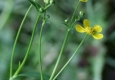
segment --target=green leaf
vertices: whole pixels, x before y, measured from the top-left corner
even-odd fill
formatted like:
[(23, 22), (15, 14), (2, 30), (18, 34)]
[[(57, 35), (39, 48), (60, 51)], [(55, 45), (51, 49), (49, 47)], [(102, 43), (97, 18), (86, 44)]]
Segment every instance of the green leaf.
[(41, 8), (41, 5), (36, 2), (32, 0), (28, 0), (39, 12), (39, 8)]

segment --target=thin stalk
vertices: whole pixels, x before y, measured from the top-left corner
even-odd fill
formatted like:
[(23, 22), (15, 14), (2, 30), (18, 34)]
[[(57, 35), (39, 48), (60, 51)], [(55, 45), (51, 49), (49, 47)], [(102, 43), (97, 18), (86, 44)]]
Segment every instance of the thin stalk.
[(73, 28), (76, 22), (80, 20), (76, 20), (72, 23), (74, 24), (71, 24), (71, 28)]
[(10, 69), (10, 77), (12, 77), (12, 73), (13, 65), (14, 53), (16, 47), (17, 41), (19, 37), (20, 32), (24, 23), (27, 16), (29, 12), (32, 7), (32, 4), (28, 9), (22, 21), (18, 31), (15, 39), (12, 51), (11, 56)]
[(63, 52), (64, 50), (64, 48), (66, 44), (70, 31), (71, 30), (67, 30), (65, 38), (61, 49), (56, 63), (52, 73), (50, 79), (48, 80), (52, 80), (56, 70), (60, 60)]
[(42, 14), (43, 13), (38, 13), (37, 20), (36, 21), (33, 29), (31, 38), (29, 44), (26, 54), (21, 64), (15, 73), (14, 76), (17, 76), (20, 71), (24, 65), (28, 56), (29, 53), (32, 46), (33, 41), (36, 29), (38, 22)]
[(72, 16), (69, 27), (71, 28), (69, 29), (68, 30), (65, 37), (62, 47), (60, 52), (55, 66), (51, 75), (50, 79), (48, 80), (52, 80), (56, 70), (60, 60), (65, 46), (69, 33), (72, 28), (73, 25), (72, 24), (73, 19), (78, 8), (80, 4), (80, 1), (79, 1), (75, 10)]
[(79, 1), (73, 14), (71, 19), (70, 24), (72, 24), (73, 19), (78, 8), (80, 4), (80, 1)]
[(45, 11), (44, 16), (43, 23), (42, 24), (40, 32), (39, 45), (39, 62), (40, 68), (41, 80), (43, 80), (43, 76), (42, 67), (42, 62), (41, 53), (41, 49), (42, 45), (41, 47), (42, 35), (44, 26), (47, 20), (46, 18), (45, 20), (46, 13)]
[(51, 6), (53, 4), (50, 4), (46, 6), (46, 3), (45, 6), (45, 10)]
[(73, 54), (70, 58), (62, 68), (53, 79), (54, 80), (55, 80), (64, 69), (66, 67), (76, 54), (79, 49), (85, 40), (88, 35), (86, 35), (81, 42)]

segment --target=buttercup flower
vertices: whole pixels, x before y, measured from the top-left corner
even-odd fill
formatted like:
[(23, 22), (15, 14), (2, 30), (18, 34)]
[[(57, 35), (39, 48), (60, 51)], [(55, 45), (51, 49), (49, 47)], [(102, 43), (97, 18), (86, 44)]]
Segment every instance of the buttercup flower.
[(93, 38), (98, 39), (102, 39), (103, 38), (103, 34), (99, 34), (99, 32), (103, 31), (102, 30), (101, 26), (97, 25), (96, 25), (92, 28), (91, 26), (90, 28), (90, 23), (88, 19), (85, 19), (83, 22), (84, 27), (82, 27), (82, 26), (78, 24), (77, 26), (76, 24), (76, 31), (83, 33), (86, 32), (88, 34), (93, 36)]
[(78, 0), (82, 2), (87, 2), (89, 0)]

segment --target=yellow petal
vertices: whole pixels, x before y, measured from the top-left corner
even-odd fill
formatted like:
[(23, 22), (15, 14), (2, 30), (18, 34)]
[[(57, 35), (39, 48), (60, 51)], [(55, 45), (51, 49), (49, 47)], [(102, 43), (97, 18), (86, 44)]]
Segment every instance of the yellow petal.
[(80, 25), (76, 25), (76, 31), (81, 32), (81, 33), (85, 32), (85, 29)]
[(85, 27), (90, 27), (90, 23), (88, 19), (85, 19), (83, 22), (84, 27), (87, 28)]
[(95, 32), (101, 32), (102, 30), (101, 26), (97, 25), (95, 25), (93, 29), (94, 29)]
[(92, 36), (96, 39), (102, 39), (103, 38), (103, 34), (93, 34)]

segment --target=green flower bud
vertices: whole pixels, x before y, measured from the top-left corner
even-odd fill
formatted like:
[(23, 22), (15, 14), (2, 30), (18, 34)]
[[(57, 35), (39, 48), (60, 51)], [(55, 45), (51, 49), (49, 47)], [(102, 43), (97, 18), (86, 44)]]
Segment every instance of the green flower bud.
[(43, 1), (47, 4), (49, 4), (50, 0), (45, 0)]
[(53, 2), (53, 0), (45, 0), (43, 1), (47, 4), (52, 4)]
[(53, 0), (50, 0), (50, 4), (54, 3), (53, 2)]
[(83, 16), (84, 14), (83, 10), (82, 12), (81, 10), (79, 13), (80, 16)]
[(78, 0), (82, 2), (87, 2), (89, 0)]
[(68, 17), (65, 21), (65, 23), (68, 23)]

